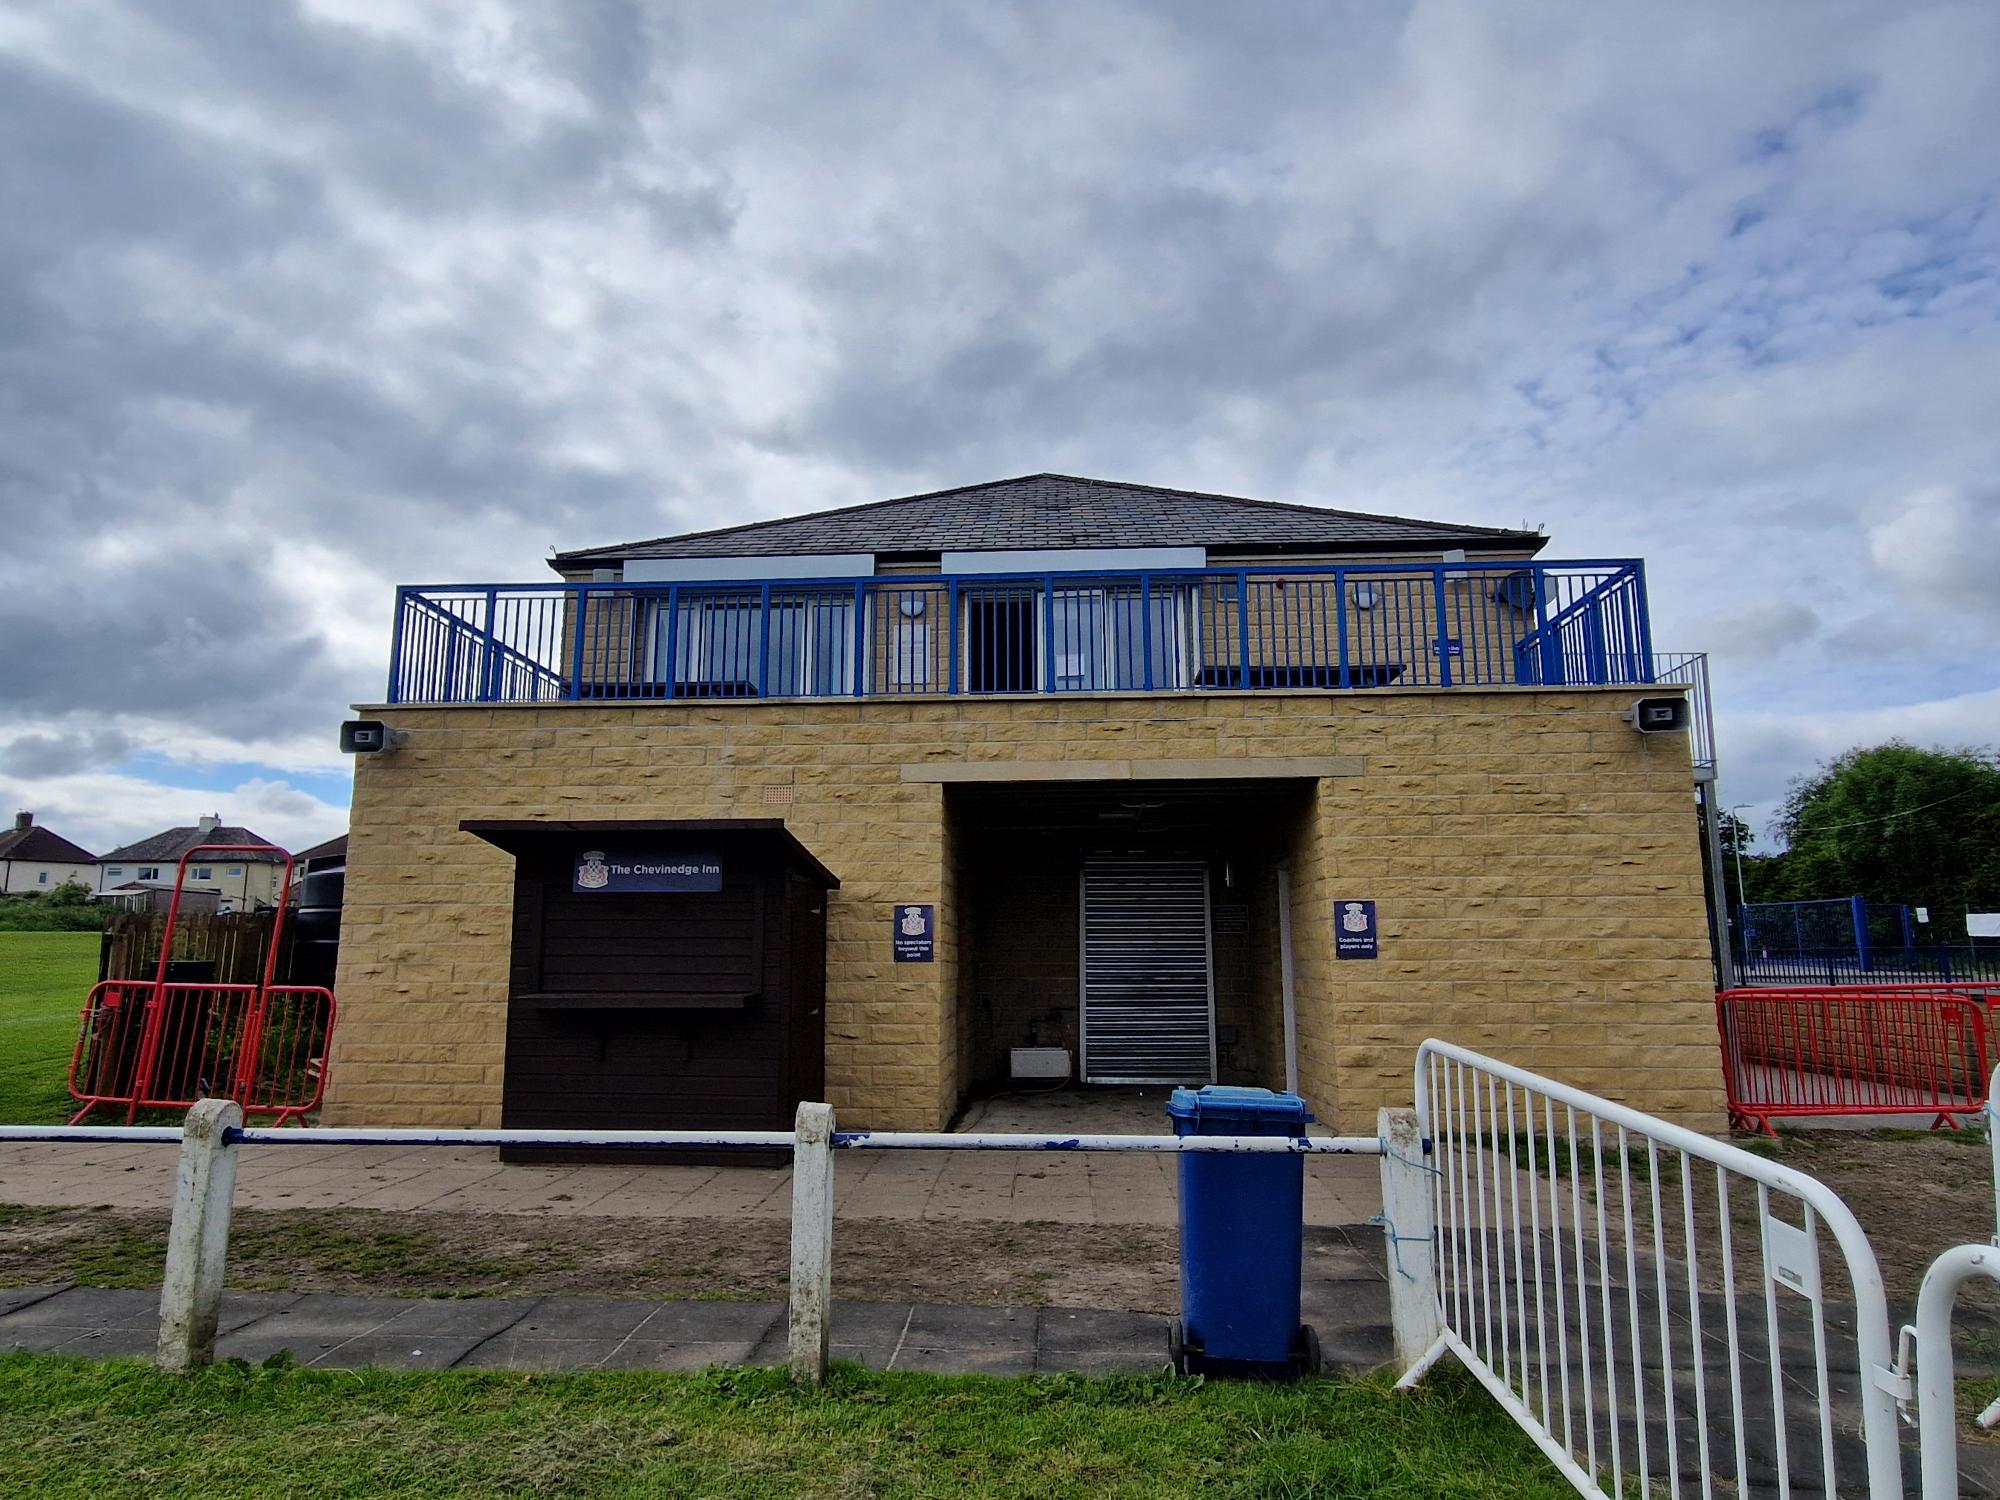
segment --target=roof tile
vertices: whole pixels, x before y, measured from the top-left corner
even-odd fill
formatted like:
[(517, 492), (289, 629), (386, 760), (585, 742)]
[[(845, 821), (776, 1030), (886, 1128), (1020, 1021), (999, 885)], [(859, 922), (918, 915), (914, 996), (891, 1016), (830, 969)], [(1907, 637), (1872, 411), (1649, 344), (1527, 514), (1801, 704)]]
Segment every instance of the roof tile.
[(638, 558), (860, 553), (886, 554), (989, 550), (1207, 545), (1210, 549), (1315, 548), (1364, 551), (1464, 545), (1539, 548), (1545, 540), (1538, 533), (1442, 523), (1046, 473), (739, 526), (568, 552), (554, 558), (556, 567)]

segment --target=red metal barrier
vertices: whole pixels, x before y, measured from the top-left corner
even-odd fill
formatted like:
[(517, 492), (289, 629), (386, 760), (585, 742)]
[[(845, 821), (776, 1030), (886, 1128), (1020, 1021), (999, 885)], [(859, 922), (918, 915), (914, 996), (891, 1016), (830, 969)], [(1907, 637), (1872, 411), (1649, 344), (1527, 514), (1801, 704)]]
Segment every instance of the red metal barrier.
[(1773, 1118), (1929, 1114), (1934, 1128), (1985, 1108), (1988, 1081), (1987, 1008), (1979, 999), (1943, 986), (1843, 986), (1828, 988), (1737, 989), (1718, 994), (1717, 1007), (1730, 1125), (1774, 1134)]
[(158, 969), (153, 980), (112, 980), (97, 984), (87, 1000), (69, 1074), (69, 1091), (82, 1106), (70, 1123), (79, 1122), (100, 1105), (124, 1106), (129, 1124), (141, 1108), (186, 1109), (202, 1097), (234, 1098), (248, 1114), (274, 1114), (279, 1124), (317, 1107), (324, 1090), (327, 1048), (336, 1013), (336, 998), (327, 989), (273, 983), (287, 909), (281, 893), (260, 979), (255, 984), (168, 982), (183, 883), (190, 860), (200, 855), (270, 851), (284, 856), (283, 893), (291, 888), (292, 857), (269, 845), (201, 845), (182, 856), (162, 938)]
[(243, 984), (159, 984), (155, 981), (107, 981), (94, 987), (83, 1014), (83, 1025), (70, 1067), (69, 1092), (83, 1106), (70, 1121), (77, 1124), (99, 1106), (123, 1106), (129, 1123), (140, 1108), (186, 1109), (202, 1097), (231, 1097), (249, 1114), (275, 1114), (280, 1125), (317, 1107), (324, 1090), (326, 1048), (337, 1010), (334, 996), (324, 988)]

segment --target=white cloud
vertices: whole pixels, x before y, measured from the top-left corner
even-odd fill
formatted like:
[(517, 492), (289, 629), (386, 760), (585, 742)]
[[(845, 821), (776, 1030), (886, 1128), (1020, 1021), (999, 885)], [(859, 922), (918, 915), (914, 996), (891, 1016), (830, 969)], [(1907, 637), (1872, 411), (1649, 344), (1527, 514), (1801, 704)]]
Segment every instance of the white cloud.
[[(1548, 522), (1553, 556), (1646, 556), (1660, 645), (1716, 651), (1725, 777), (1769, 790), (1838, 732), (1875, 733), (1881, 702), (1932, 704), (1942, 738), (1986, 737), (2000, 496), (2000, 132), (2000, 9), (1948, 4), (1789, 3), (1598, 9), (1443, 0), (1340, 5), (926, 7), (400, 5), (344, 0), (188, 12), (105, 0), (41, 0), (0, 13), (0, 128), (16, 146), (0, 233), (0, 284), (19, 291), (0, 358), (0, 641), (1, 734), (42, 768), (123, 737), (180, 767), (252, 762), (284, 775), (332, 770), (338, 719), (382, 690), (393, 583), (543, 577), (546, 550), (782, 514), (1044, 468), (1500, 524)], [(119, 783), (101, 821), (122, 826), (141, 793)]]
[(0, 804), (34, 811), (38, 823), (97, 854), (173, 827), (193, 825), (205, 813), (219, 813), (224, 824), (245, 827), (290, 849), (300, 850), (346, 830), (347, 807), (331, 805), (279, 779), (253, 778), (227, 789), (173, 785), (129, 775), (98, 771), (20, 778), (0, 770)]
[(1954, 486), (1934, 486), (1911, 495), (1894, 514), (1868, 528), (1868, 548), (1874, 563), (1898, 585), (1911, 603), (1981, 628), (2000, 621), (2000, 576), (1996, 576), (1996, 560), (2000, 560), (2000, 485), (1972, 491)]

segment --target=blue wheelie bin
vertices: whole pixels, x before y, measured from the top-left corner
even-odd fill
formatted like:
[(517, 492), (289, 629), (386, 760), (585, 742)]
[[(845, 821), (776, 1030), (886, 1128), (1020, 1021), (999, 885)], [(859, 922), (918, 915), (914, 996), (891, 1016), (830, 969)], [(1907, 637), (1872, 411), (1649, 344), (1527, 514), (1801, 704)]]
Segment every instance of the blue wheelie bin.
[[(1304, 1157), (1298, 1154), (1189, 1153), (1179, 1155), (1181, 1314), (1170, 1329), (1170, 1353), (1177, 1372), (1283, 1377), (1318, 1371), (1317, 1336), (1301, 1322)], [(1212, 1085), (1174, 1090), (1166, 1107), (1177, 1135), (1304, 1137), (1312, 1117), (1300, 1096), (1263, 1089)]]

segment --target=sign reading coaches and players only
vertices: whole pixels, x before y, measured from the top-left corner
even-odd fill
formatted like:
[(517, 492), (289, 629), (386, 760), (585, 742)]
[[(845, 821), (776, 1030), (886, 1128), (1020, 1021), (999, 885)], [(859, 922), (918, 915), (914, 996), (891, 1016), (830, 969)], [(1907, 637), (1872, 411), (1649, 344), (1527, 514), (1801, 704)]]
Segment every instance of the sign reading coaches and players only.
[(1337, 959), (1376, 959), (1379, 953), (1376, 905), (1373, 900), (1337, 900), (1336, 904), (1335, 937), (1335, 951)]
[(579, 853), (574, 864), (572, 890), (578, 893), (677, 892), (713, 892), (722, 889), (722, 864), (713, 851), (644, 849), (610, 851), (590, 850)]

